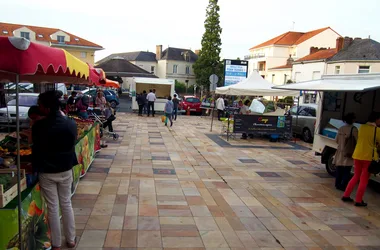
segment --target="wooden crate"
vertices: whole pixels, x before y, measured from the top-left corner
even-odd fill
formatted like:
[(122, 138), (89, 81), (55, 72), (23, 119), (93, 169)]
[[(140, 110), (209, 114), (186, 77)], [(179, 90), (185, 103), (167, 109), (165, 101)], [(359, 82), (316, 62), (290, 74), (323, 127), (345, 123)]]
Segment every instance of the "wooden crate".
[[(4, 207), (17, 196), (17, 170), (13, 169), (0, 169), (0, 175), (3, 174), (10, 174), (14, 173), (14, 176), (13, 176), (11, 181), (12, 187), (8, 189), (8, 190), (4, 192), (4, 187), (0, 183), (0, 208)], [(21, 192), (25, 190), (27, 186), (26, 181), (26, 177), (25, 170), (21, 169), (21, 177), (20, 182)]]

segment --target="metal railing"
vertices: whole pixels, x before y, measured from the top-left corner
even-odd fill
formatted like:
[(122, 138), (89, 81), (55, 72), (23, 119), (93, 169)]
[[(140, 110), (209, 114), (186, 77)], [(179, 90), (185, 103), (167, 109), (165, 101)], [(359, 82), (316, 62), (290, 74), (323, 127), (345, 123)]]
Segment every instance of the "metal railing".
[(265, 57), (265, 53), (255, 53), (257, 54), (253, 54), (244, 56), (245, 61), (246, 60), (250, 59), (259, 58)]

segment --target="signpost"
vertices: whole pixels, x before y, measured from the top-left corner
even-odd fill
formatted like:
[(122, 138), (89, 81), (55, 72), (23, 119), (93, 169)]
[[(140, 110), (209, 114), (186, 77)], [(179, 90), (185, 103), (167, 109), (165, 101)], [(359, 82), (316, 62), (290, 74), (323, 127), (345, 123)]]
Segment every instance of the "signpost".
[[(218, 76), (216, 74), (212, 74), (212, 76), (211, 74), (209, 78), (210, 84), (210, 92), (212, 92), (216, 90), (217, 84), (219, 80)], [(214, 116), (213, 112), (214, 114), (215, 104), (213, 108), (211, 104), (211, 111), (212, 109), (211, 114), (212, 118), (211, 119), (211, 125), (210, 132), (212, 132), (213, 120)], [(214, 93), (213, 96), (215, 96)]]

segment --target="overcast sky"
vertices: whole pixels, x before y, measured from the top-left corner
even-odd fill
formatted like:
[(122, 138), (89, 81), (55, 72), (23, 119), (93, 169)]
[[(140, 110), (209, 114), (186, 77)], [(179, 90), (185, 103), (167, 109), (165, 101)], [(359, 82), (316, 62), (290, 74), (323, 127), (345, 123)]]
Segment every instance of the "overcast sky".
[[(61, 29), (74, 34), (103, 46), (105, 50), (96, 53), (96, 61), (112, 53), (147, 50), (155, 52), (155, 46), (161, 43), (165, 49), (167, 46), (196, 49), (200, 48), (201, 37), (204, 31), (205, 10), (209, 0), (101, 0), (72, 0), (58, 1), (36, 0), (0, 0), (0, 22), (5, 22), (49, 27)], [(222, 58), (234, 59), (249, 54), (249, 48), (292, 29), (295, 21), (295, 31), (307, 31), (329, 26), (343, 36), (361, 37), (365, 38), (369, 36), (375, 40), (380, 41), (380, 30), (378, 26), (380, 20), (378, 0), (320, 0), (316, 1), (304, 0), (267, 0), (263, 1), (249, 0), (219, 0), (222, 32)]]

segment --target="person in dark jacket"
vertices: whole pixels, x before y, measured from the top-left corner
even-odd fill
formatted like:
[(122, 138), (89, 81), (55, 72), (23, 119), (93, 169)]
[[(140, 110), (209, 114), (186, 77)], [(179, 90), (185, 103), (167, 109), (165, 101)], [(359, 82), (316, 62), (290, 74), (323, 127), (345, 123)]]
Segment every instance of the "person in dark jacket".
[(139, 109), (138, 114), (140, 116), (142, 116), (143, 109), (146, 102), (146, 96), (144, 99), (144, 94), (142, 93), (140, 94), (138, 94), (136, 98), (136, 100), (138, 104)]
[(74, 121), (62, 115), (60, 111), (60, 105), (59, 96), (56, 91), (49, 91), (39, 95), (39, 104), (40, 112), (45, 118), (36, 122), (32, 128), (32, 137), (33, 141), (32, 152), (32, 160), (33, 168), (39, 175), (39, 179), (41, 188), (48, 207), (48, 220), (51, 231), (52, 249), (57, 250), (61, 248), (61, 239), (60, 210), (63, 218), (63, 227), (68, 247), (73, 249), (76, 245), (75, 238), (75, 223), (71, 200), (71, 187), (73, 179), (72, 172), (72, 167), (77, 164), (75, 156), (75, 146), (77, 138), (77, 128)]
[(172, 100), (173, 104), (173, 119), (176, 120), (177, 118), (178, 109), (179, 103), (179, 99), (178, 99), (176, 94), (174, 94), (174, 96)]
[(147, 93), (145, 89), (143, 92), (144, 105), (143, 108), (143, 114), (147, 114), (148, 110), (147, 112), (148, 108)]

